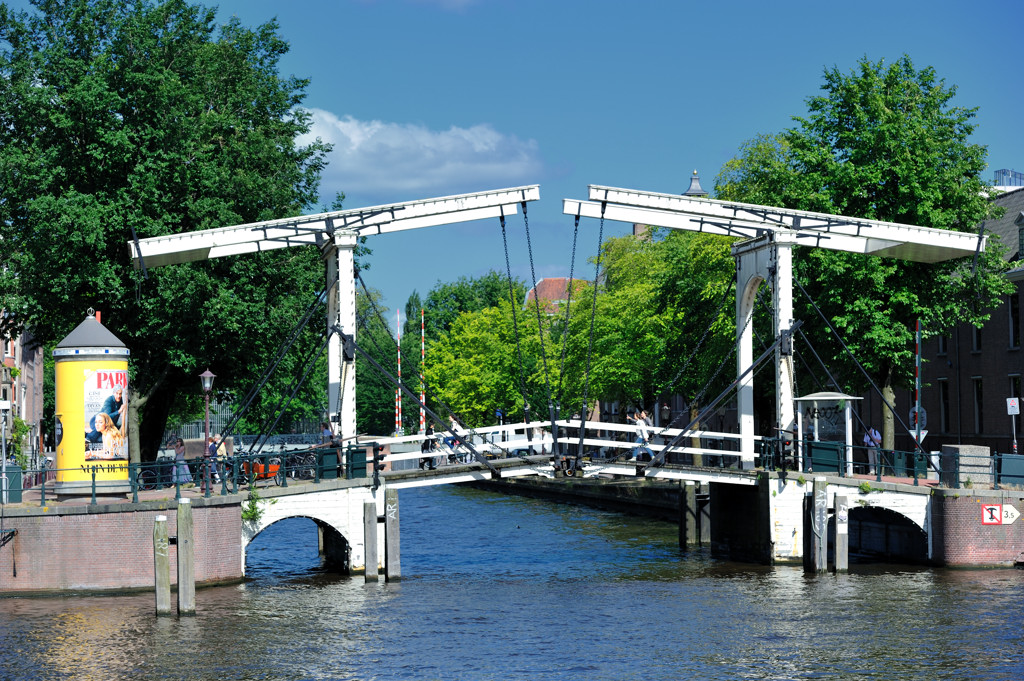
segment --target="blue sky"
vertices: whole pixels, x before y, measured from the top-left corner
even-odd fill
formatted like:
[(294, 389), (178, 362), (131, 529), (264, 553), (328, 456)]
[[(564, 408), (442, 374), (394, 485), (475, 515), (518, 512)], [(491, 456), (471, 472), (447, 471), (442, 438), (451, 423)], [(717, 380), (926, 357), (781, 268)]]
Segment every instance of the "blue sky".
[[(790, 126), (792, 116), (805, 114), (805, 99), (819, 93), (825, 67), (849, 72), (859, 58), (894, 60), (906, 52), (918, 68), (929, 66), (958, 91), (953, 105), (979, 108), (973, 141), (989, 148), (988, 182), (998, 167), (1024, 171), (1024, 80), (1020, 47), (1024, 2), (999, 0), (971, 6), (961, 0), (832, 2), (741, 0), (666, 1), (450, 0), (221, 0), (219, 17), (235, 15), (251, 27), (276, 17), (292, 51), (282, 59), (282, 72), (312, 79), (305, 105), (315, 113), (315, 133), (336, 145), (320, 191), (326, 205), (341, 190), (350, 208), (538, 183), (542, 199), (528, 206), (536, 278), (568, 275), (573, 221), (561, 213), (562, 198), (585, 198), (588, 183), (662, 192), (683, 192), (696, 168), (706, 189), (745, 140)], [(368, 285), (383, 291), (388, 307), (402, 307), (414, 289), (424, 296), (437, 282), (506, 269), (499, 226), (496, 219), (372, 237)], [(510, 221), (512, 274), (531, 282), (522, 217)], [(594, 272), (583, 260), (596, 252), (598, 224), (583, 220), (576, 273), (589, 278)], [(608, 223), (605, 234), (626, 234), (628, 225)]]

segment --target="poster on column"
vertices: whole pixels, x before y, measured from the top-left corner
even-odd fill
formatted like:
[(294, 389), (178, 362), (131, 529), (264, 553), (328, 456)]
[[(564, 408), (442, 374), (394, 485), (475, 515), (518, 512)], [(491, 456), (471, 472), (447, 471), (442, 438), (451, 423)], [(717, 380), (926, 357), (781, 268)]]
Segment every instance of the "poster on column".
[(86, 370), (83, 385), (84, 392), (83, 396), (86, 446), (85, 461), (127, 460), (126, 416), (127, 404), (127, 371), (102, 368)]

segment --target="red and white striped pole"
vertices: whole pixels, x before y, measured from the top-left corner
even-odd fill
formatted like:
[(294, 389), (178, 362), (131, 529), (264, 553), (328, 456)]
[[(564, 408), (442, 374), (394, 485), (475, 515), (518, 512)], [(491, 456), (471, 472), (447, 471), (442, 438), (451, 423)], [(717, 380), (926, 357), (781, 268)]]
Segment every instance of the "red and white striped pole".
[(421, 434), (425, 432), (425, 410), (423, 405), (425, 405), (425, 382), (424, 378), (425, 366), (425, 334), (424, 311), (421, 307), (421, 353), (420, 376), (420, 420), (419, 431)]
[[(399, 384), (401, 385), (401, 338), (400, 311), (396, 309), (396, 326), (397, 348), (397, 376)], [(396, 434), (402, 434), (402, 413), (401, 388), (396, 389)]]

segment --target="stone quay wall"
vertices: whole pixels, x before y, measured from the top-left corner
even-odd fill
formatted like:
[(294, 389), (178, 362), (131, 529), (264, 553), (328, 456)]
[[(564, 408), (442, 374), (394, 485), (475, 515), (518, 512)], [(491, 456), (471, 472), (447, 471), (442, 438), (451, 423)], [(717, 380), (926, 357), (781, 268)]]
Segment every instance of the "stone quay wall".
[[(37, 509), (7, 508), (3, 521), (3, 532), (17, 531), (0, 550), (0, 594), (36, 594), (77, 592), (153, 590), (154, 581), (153, 530), (156, 516), (166, 515), (169, 536), (177, 537), (177, 503), (172, 499), (163, 501), (43, 507)], [(241, 507), (239, 497), (192, 499), (196, 583), (203, 585), (237, 582), (243, 578), (241, 560)], [(177, 546), (169, 546), (172, 584), (177, 582)]]

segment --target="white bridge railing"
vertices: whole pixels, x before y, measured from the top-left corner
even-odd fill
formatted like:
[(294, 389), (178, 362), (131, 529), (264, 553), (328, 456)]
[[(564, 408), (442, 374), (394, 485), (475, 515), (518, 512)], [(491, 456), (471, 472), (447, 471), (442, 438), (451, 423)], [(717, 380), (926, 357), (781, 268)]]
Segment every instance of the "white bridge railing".
[[(516, 455), (532, 448), (534, 454), (550, 454), (554, 441), (550, 431), (551, 423), (547, 421), (535, 421), (530, 423), (514, 423), (472, 428), (464, 436), (478, 452), (495, 456)], [(609, 456), (629, 452), (636, 447), (636, 427), (632, 425), (587, 420), (584, 425), (585, 430), (583, 442), (584, 448), (601, 448)], [(673, 452), (719, 456), (732, 456), (751, 463), (757, 453), (697, 446), (693, 446), (690, 438), (736, 441), (740, 441), (740, 434), (701, 430), (690, 430), (680, 444), (672, 448)], [(559, 442), (568, 446), (580, 445), (579, 433), (580, 421), (563, 419), (555, 422), (559, 428)], [(663, 429), (653, 427), (649, 429), (650, 438), (647, 447), (657, 453), (668, 448), (662, 442), (671, 440), (684, 431), (675, 428)], [(426, 438), (421, 434), (379, 438), (360, 438), (361, 442), (375, 442), (381, 445), (396, 445), (420, 443)], [(397, 461), (415, 459), (425, 456), (420, 451), (389, 454), (384, 461)], [(431, 436), (441, 444), (451, 435), (446, 431), (440, 431)], [(627, 434), (625, 439), (615, 439), (615, 434)], [(458, 448), (460, 453), (468, 453), (468, 448)]]

